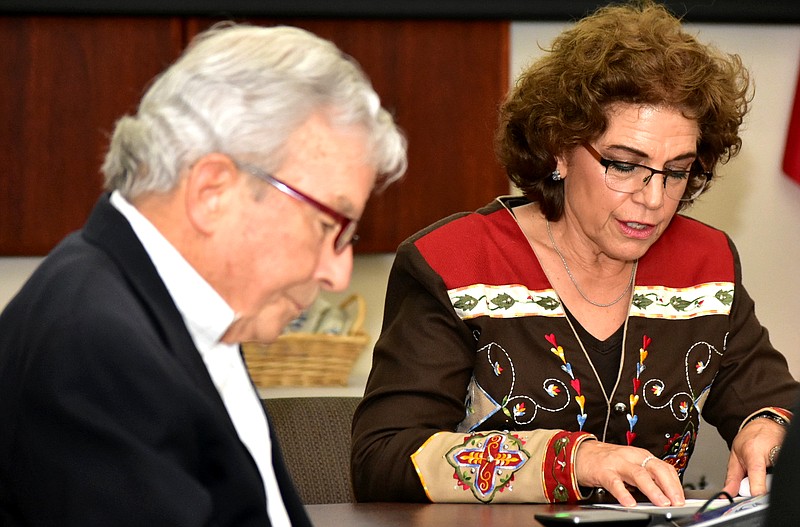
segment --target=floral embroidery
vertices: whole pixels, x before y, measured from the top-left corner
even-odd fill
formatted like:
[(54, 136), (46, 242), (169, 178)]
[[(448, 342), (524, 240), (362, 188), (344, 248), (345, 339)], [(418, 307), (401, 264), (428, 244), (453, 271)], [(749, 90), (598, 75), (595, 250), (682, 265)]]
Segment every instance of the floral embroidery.
[(549, 412), (559, 412), (569, 406), (571, 399), (567, 385), (559, 379), (554, 378), (544, 379), (542, 386), (548, 396), (546, 400), (550, 401), (558, 397), (553, 405), (543, 405), (527, 395), (515, 395), (516, 369), (510, 355), (502, 346), (493, 342), (477, 350), (478, 355), (485, 354), (485, 358), (495, 375), (509, 383), (508, 391), (499, 402), (493, 399), (481, 386), (474, 376), (469, 383), (465, 400), (466, 412), (464, 420), (456, 427), (460, 431), (473, 431), (491, 416), (500, 411), (517, 425), (525, 425), (531, 423), (536, 417), (540, 409)]
[(631, 315), (652, 318), (682, 319), (709, 315), (728, 314), (733, 300), (733, 293), (732, 284), (728, 282), (713, 282), (701, 284), (688, 288), (672, 288), (657, 286), (637, 286), (633, 294)]
[[(693, 410), (701, 411), (700, 403), (705, 395), (710, 389), (713, 379), (696, 391), (693, 375), (700, 375), (707, 369), (715, 356), (722, 356), (725, 351), (721, 352), (708, 342), (697, 342), (690, 347), (685, 354), (684, 360), (685, 370), (685, 380), (688, 390), (675, 393), (661, 405), (658, 400), (664, 392), (665, 386), (663, 379), (652, 378), (645, 383), (646, 390), (643, 394), (645, 403), (652, 409), (661, 409), (669, 407), (677, 421), (686, 421)], [(692, 357), (697, 357), (697, 353), (704, 354), (697, 360)], [(655, 399), (648, 397), (648, 391), (654, 395)], [(693, 362), (694, 366), (690, 367)]]
[(669, 438), (665, 447), (665, 452), (668, 454), (663, 457), (664, 461), (674, 466), (679, 475), (681, 477), (687, 466), (691, 449), (694, 444), (697, 435), (691, 422), (683, 434), (676, 434)]
[(481, 283), (448, 290), (450, 301), (457, 315), (463, 320), (486, 316), (493, 318), (514, 318), (528, 316), (541, 316), (552, 317), (564, 315), (560, 301), (552, 289), (546, 289), (538, 291), (531, 290), (520, 284), (491, 285)]
[[(574, 408), (577, 430), (583, 432), (588, 425), (587, 394), (583, 393), (582, 378), (578, 378), (577, 371), (571, 363), (572, 353), (559, 344), (556, 333), (543, 335), (564, 376), (546, 378), (541, 381), (542, 397), (517, 393), (518, 369), (511, 354), (496, 342), (492, 342), (476, 350), (486, 365), (485, 370), (505, 387), (496, 399), (483, 389), (475, 376), (471, 379), (466, 398), (466, 415), (456, 429), (463, 432), (475, 431), (492, 416), (505, 416), (506, 427), (524, 426), (534, 422), (540, 411), (555, 413)], [(638, 425), (643, 416), (640, 405), (644, 404), (647, 408), (671, 412), (677, 422), (693, 422), (695, 411), (699, 412), (713, 381), (713, 375), (708, 374), (718, 369), (713, 361), (724, 354), (707, 342), (696, 342), (684, 354), (685, 380), (673, 387), (665, 384), (663, 377), (650, 376), (648, 356), (656, 349), (649, 335), (641, 335), (642, 341), (630, 380), (628, 399), (626, 441), (628, 445), (636, 445)]]
[[(579, 430), (583, 430), (587, 417), (585, 410), (585, 398), (581, 391), (581, 386), (580, 379), (575, 377), (571, 365), (566, 359), (563, 347), (557, 344), (557, 340), (554, 334), (549, 334), (544, 337), (552, 346), (549, 350), (560, 359), (562, 363), (561, 369), (569, 375), (570, 379), (570, 385), (573, 389), (575, 393), (575, 400), (579, 407), (579, 412), (577, 415), (577, 421), (579, 426)], [(550, 388), (556, 389), (556, 386), (551, 385), (546, 388), (547, 393), (552, 394)]]
[(560, 391), (559, 387), (554, 384), (548, 384), (550, 385), (546, 386), (545, 391), (552, 397), (556, 397)]
[[(659, 297), (656, 293), (648, 293), (644, 294), (634, 294), (633, 304), (640, 309), (645, 310), (652, 304), (662, 307), (672, 307), (675, 311), (684, 312), (687, 308), (694, 307), (698, 308), (702, 306), (704, 297), (698, 297), (692, 300), (687, 300), (679, 296), (675, 295), (665, 302), (663, 297)], [(647, 297), (653, 297), (652, 299)]]
[(478, 307), (482, 300), (487, 302), (487, 309), (491, 311), (501, 310), (508, 310), (518, 303), (536, 304), (547, 310), (555, 310), (560, 306), (560, 302), (552, 296), (543, 295), (535, 298), (530, 294), (523, 300), (517, 300), (507, 293), (500, 293), (490, 299), (485, 294), (477, 298), (468, 294), (458, 296), (453, 299), (453, 306), (463, 311), (471, 311)]
[(730, 306), (733, 300), (733, 289), (728, 290), (720, 290), (714, 295), (716, 299), (722, 303), (722, 304)]
[(557, 482), (553, 490), (553, 497), (556, 502), (565, 502), (569, 499), (567, 487), (558, 480), (563, 479), (562, 475), (567, 465), (566, 454), (566, 448), (569, 442), (568, 437), (560, 437), (553, 445), (554, 452), (556, 457), (555, 461), (552, 465), (551, 475)]
[(449, 464), (455, 469), (454, 476), (463, 490), (470, 490), (476, 498), (483, 502), (491, 502), (497, 492), (509, 487), (515, 472), (521, 469), (531, 456), (523, 447), (525, 443), (515, 435), (493, 432), (485, 434), (476, 434), (466, 437), (464, 443), (451, 449), (445, 456)]

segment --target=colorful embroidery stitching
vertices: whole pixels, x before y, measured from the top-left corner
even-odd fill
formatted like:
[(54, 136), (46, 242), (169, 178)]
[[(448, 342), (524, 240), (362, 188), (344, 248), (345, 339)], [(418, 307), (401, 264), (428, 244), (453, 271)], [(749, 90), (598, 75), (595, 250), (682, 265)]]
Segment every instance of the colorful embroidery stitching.
[[(554, 355), (558, 356), (562, 363), (561, 369), (569, 375), (570, 379), (570, 385), (573, 389), (575, 393), (575, 400), (579, 407), (579, 411), (577, 415), (577, 421), (579, 426), (579, 430), (583, 430), (587, 417), (585, 410), (585, 397), (582, 393), (580, 379), (574, 375), (571, 363), (566, 360), (565, 353), (563, 347), (557, 344), (557, 340), (554, 334), (549, 334), (544, 337), (552, 346), (550, 350)], [(545, 382), (546, 386), (545, 389), (552, 397), (554, 393), (558, 394), (557, 387), (552, 384), (547, 385), (549, 379)]]
[(639, 351), (639, 360), (636, 366), (636, 374), (632, 381), (633, 391), (629, 396), (629, 411), (627, 418), (629, 425), (629, 429), (626, 433), (627, 444), (631, 446), (636, 437), (634, 429), (638, 422), (638, 417), (635, 412), (635, 408), (641, 398), (638, 393), (641, 386), (641, 375), (645, 368), (645, 361), (649, 353), (648, 348), (653, 340), (645, 334), (643, 337), (643, 344)]
[(558, 502), (566, 502), (568, 499), (568, 494), (567, 487), (559, 480), (563, 478), (562, 474), (566, 468), (567, 464), (566, 455), (566, 448), (570, 440), (566, 437), (562, 437), (553, 443), (553, 448), (555, 453), (556, 459), (552, 466), (551, 474), (557, 483), (553, 490), (554, 500)]
[(720, 314), (725, 315), (729, 314), (733, 298), (733, 284), (726, 282), (700, 284), (689, 288), (670, 288), (658, 286), (637, 286), (633, 294), (631, 315), (649, 318), (685, 319), (700, 316), (716, 315)]
[(581, 432), (558, 431), (551, 439), (545, 451), (543, 463), (542, 482), (547, 500), (551, 502), (564, 502), (582, 499), (573, 473), (574, 451), (583, 440), (594, 436)]
[(466, 437), (464, 443), (451, 449), (445, 456), (449, 464), (455, 468), (454, 476), (463, 490), (469, 489), (478, 500), (487, 503), (492, 501), (496, 493), (509, 488), (515, 472), (521, 469), (531, 456), (523, 447), (524, 442), (515, 435), (495, 433), (477, 434)]
[[(491, 343), (477, 350), (478, 355), (485, 353), (485, 359), (490, 366), (496, 377), (508, 379), (509, 385), (507, 392), (499, 403), (495, 402), (488, 393), (484, 390), (473, 376), (467, 389), (467, 396), (465, 400), (466, 412), (465, 418), (458, 426), (459, 431), (472, 431), (497, 411), (501, 411), (517, 425), (526, 425), (533, 421), (538, 413), (539, 409), (550, 412), (559, 412), (570, 404), (571, 398), (567, 385), (559, 379), (551, 378), (543, 380), (543, 389), (551, 400), (562, 396), (565, 402), (557, 407), (549, 407), (541, 404), (528, 395), (514, 395), (516, 380), (516, 369), (510, 355), (503, 347), (496, 343)], [(474, 415), (479, 408), (483, 415)]]
[(674, 393), (662, 404), (658, 404), (658, 400), (662, 397), (665, 387), (664, 380), (657, 378), (648, 379), (643, 388), (643, 398), (648, 407), (659, 410), (669, 407), (676, 420), (683, 422), (688, 418), (692, 410), (696, 410), (698, 413), (702, 410), (701, 403), (705, 394), (710, 390), (712, 380), (697, 390), (692, 378), (701, 375), (709, 366), (715, 356), (721, 357), (725, 351), (721, 352), (708, 342), (697, 342), (688, 349), (684, 356), (685, 379), (687, 390)]
[(456, 314), (463, 320), (484, 316), (496, 318), (514, 318), (522, 316), (559, 316), (564, 314), (559, 301), (553, 290), (533, 291), (521, 285), (516, 284), (498, 285), (475, 284), (465, 287), (449, 290), (448, 294)]
[(679, 476), (681, 477), (687, 466), (690, 453), (696, 438), (696, 434), (693, 423), (689, 423), (688, 427), (683, 434), (676, 434), (668, 439), (665, 449), (666, 454), (663, 458), (664, 461), (674, 466)]

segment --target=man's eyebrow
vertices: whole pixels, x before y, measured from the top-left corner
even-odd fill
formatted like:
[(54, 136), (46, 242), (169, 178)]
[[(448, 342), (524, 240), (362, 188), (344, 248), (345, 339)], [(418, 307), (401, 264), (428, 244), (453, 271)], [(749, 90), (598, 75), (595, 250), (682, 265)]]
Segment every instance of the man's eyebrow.
[(356, 209), (354, 205), (349, 197), (343, 194), (338, 194), (334, 199), (334, 205), (332, 208), (341, 214), (350, 218), (356, 218)]

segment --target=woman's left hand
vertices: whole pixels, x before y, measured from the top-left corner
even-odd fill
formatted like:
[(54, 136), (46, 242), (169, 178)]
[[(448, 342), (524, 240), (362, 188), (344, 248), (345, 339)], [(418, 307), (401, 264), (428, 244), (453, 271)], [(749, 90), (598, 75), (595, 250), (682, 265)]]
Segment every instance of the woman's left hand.
[(750, 492), (753, 496), (767, 493), (766, 476), (766, 469), (771, 466), (770, 453), (776, 447), (780, 448), (786, 432), (785, 427), (768, 418), (758, 418), (745, 425), (736, 436), (733, 442), (727, 468), (724, 490), (732, 496), (738, 495), (741, 482), (746, 475), (749, 480)]

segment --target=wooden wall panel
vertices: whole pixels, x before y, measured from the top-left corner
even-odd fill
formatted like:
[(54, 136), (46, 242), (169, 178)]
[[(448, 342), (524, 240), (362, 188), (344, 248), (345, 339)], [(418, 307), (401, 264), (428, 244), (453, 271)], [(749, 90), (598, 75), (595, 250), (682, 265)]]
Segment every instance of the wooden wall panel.
[(99, 170), (107, 143), (107, 138), (118, 116), (133, 111), (146, 83), (178, 55), (184, 39), (182, 22), (176, 18), (36, 17), (1, 17), (0, 22), (0, 67), (4, 77), (0, 85), (0, 175), (0, 255), (41, 255), (46, 253), (66, 234), (82, 225), (101, 191), (102, 181)]
[[(132, 110), (150, 79), (175, 59), (190, 37), (215, 21), (207, 18), (0, 17), (0, 67), (8, 79), (0, 85), (0, 119), (9, 124), (0, 133), (0, 255), (42, 255), (49, 251), (65, 234), (81, 226), (102, 189), (99, 168), (114, 121)], [(404, 238), (449, 213), (477, 208), (508, 189), (508, 183), (496, 162), (491, 145), (498, 104), (507, 89), (509, 24), (503, 21), (254, 19), (249, 22), (267, 25), (283, 23), (304, 27), (336, 43), (360, 62), (390, 109), (409, 138), (409, 171), (403, 181), (373, 199), (364, 215), (357, 252), (392, 252)]]

